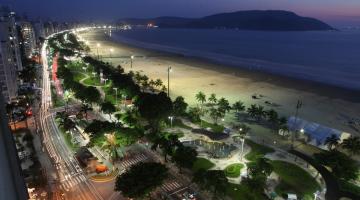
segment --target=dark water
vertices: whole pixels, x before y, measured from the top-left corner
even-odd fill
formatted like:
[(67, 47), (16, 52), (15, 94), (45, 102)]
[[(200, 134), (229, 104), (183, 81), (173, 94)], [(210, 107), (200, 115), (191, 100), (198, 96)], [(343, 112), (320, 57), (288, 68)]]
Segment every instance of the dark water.
[(204, 30), (182, 29), (135, 29), (137, 30), (118, 31), (113, 34), (112, 38), (115, 40), (141, 47), (183, 54), (187, 56), (192, 56), (204, 58), (214, 61), (238, 67), (247, 68), (253, 70), (260, 70), (272, 73), (293, 77), (312, 80), (349, 88), (360, 89), (360, 31), (316, 32), (271, 32), (249, 31), (223, 30)]

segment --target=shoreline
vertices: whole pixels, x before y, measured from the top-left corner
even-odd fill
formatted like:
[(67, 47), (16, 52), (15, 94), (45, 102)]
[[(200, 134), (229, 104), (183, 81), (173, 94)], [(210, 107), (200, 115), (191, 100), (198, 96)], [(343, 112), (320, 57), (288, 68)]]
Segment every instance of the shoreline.
[(221, 63), (214, 60), (210, 60), (205, 58), (193, 56), (188, 56), (180, 53), (176, 53), (152, 49), (150, 48), (144, 48), (129, 44), (124, 42), (118, 41), (107, 36), (105, 36), (105, 39), (111, 42), (121, 44), (121, 46), (131, 49), (139, 50), (144, 51), (144, 54), (149, 55), (146, 57), (159, 57), (163, 59), (167, 59), (171, 61), (175, 61), (182, 64), (187, 64), (196, 65), (196, 67), (210, 69), (216, 71), (220, 73), (226, 73), (237, 76), (237, 75), (241, 74), (242, 77), (250, 78), (254, 81), (263, 81), (270, 82), (273, 84), (284, 87), (284, 84), (294, 83), (287, 87), (289, 88), (320, 94), (318, 95), (326, 96), (330, 98), (341, 99), (357, 103), (360, 103), (360, 89), (351, 88), (323, 82), (307, 79), (303, 79), (296, 77), (292, 77), (262, 70), (252, 70), (247, 67), (243, 66), (236, 65), (226, 64)]
[[(243, 100), (246, 106), (253, 104), (259, 104), (265, 106), (266, 109), (273, 108), (281, 114), (288, 117), (294, 114), (296, 103), (298, 99), (302, 100), (304, 105), (300, 112), (299, 117), (318, 123), (344, 131), (360, 135), (360, 133), (347, 125), (347, 121), (354, 118), (360, 118), (360, 91), (344, 88), (308, 80), (303, 80), (277, 75), (271, 74), (261, 71), (255, 71), (237, 68), (205, 60), (206, 59), (185, 56), (178, 54), (139, 48), (126, 44), (113, 41), (107, 36), (102, 33), (92, 31), (92, 32), (83, 33), (82, 37), (89, 41), (91, 50), (95, 55), (98, 49), (100, 55), (104, 57), (104, 61), (109, 61), (116, 65), (121, 64), (126, 71), (130, 70), (129, 58), (132, 54), (136, 56), (133, 63), (134, 66), (133, 71), (140, 71), (153, 79), (160, 78), (167, 84), (167, 75), (166, 70), (167, 66), (172, 66), (175, 72), (171, 74), (170, 91), (172, 98), (179, 95), (184, 96), (186, 101), (191, 105), (195, 103), (194, 96), (199, 91), (203, 91), (207, 96), (214, 92), (218, 98), (225, 96), (231, 103), (237, 100)], [(261, 94), (265, 98), (257, 99), (251, 99), (252, 94)], [(264, 104), (264, 101), (269, 101), (280, 105), (275, 107)], [(114, 52), (109, 56), (109, 48), (113, 48)], [(97, 49), (96, 42), (101, 42), (101, 47)]]

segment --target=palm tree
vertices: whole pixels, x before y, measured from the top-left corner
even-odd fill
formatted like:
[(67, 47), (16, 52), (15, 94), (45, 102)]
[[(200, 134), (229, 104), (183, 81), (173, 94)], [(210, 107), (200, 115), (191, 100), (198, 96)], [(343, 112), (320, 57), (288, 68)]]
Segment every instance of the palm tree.
[(230, 103), (229, 105), (229, 101), (224, 98), (223, 98), (219, 99), (219, 100), (217, 104), (219, 109), (224, 113), (229, 112), (231, 108)]
[(101, 148), (106, 150), (108, 151), (110, 156), (112, 160), (112, 162), (113, 164), (115, 160), (119, 158), (118, 150), (120, 146), (117, 142), (115, 132), (110, 133), (112, 134), (105, 134), (106, 138), (106, 139)]
[(220, 109), (216, 108), (210, 108), (209, 114), (210, 116), (213, 120), (216, 125), (218, 120), (218, 119), (223, 117), (224, 115), (224, 114)]
[(242, 101), (238, 101), (236, 102), (232, 105), (232, 109), (235, 110), (236, 115), (238, 120), (240, 119), (239, 112), (244, 111), (245, 109), (244, 103)]
[(255, 119), (257, 115), (257, 105), (256, 104), (252, 104), (247, 110), (247, 112), (250, 117)]
[(328, 149), (331, 150), (336, 149), (339, 144), (340, 139), (339, 138), (337, 135), (333, 134), (331, 136), (327, 137), (324, 143), (326, 146), (327, 144)]
[(259, 122), (260, 120), (260, 119), (266, 116), (266, 112), (264, 111), (264, 107), (260, 105), (258, 105), (256, 111), (256, 116)]
[(151, 89), (152, 92), (156, 91), (155, 90), (156, 85), (154, 80), (152, 79), (151, 79), (148, 84)]
[(156, 79), (155, 81), (155, 85), (158, 89), (159, 88), (163, 85), (163, 83), (161, 79)]
[(211, 93), (208, 99), (209, 102), (213, 104), (216, 104), (217, 102), (216, 94), (212, 93), (212, 95)]
[(196, 99), (201, 105), (202, 106), (206, 101), (206, 95), (202, 92), (201, 91), (197, 93), (195, 97), (196, 97)]
[(134, 77), (135, 81), (138, 83), (140, 83), (142, 79), (142, 74), (141, 76), (140, 72), (136, 71), (133, 77)]
[(273, 128), (274, 129), (275, 129), (278, 123), (278, 113), (273, 109), (269, 109), (271, 110), (265, 111), (265, 113), (267, 117), (268, 122), (270, 122), (272, 124)]
[(359, 155), (360, 153), (360, 138), (357, 136), (352, 136), (348, 138), (343, 140), (342, 145), (343, 148), (347, 150), (350, 154), (350, 155), (354, 156), (352, 155)]

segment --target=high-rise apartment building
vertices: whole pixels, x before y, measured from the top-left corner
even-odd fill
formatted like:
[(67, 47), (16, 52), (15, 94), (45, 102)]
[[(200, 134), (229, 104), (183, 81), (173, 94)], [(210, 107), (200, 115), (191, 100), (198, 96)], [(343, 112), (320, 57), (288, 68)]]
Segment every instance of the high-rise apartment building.
[(10, 101), (16, 97), (18, 87), (18, 81), (17, 77), (18, 71), (22, 70), (22, 65), (20, 51), (19, 47), (18, 36), (15, 21), (15, 13), (11, 12), (5, 7), (0, 7), (0, 85), (2, 93), (6, 101)]
[(22, 44), (24, 49), (24, 53), (26, 57), (31, 57), (31, 56), (36, 48), (36, 38), (34, 29), (31, 23), (26, 21), (22, 21), (21, 23), (20, 21), (20, 31), (22, 39), (23, 44)]

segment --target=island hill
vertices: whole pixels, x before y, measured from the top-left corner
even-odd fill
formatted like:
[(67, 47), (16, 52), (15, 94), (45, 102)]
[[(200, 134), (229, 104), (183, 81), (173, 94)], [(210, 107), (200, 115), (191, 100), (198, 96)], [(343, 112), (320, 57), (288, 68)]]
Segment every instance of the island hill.
[(259, 11), (261, 10), (253, 10), (251, 11), (240, 11), (228, 13), (223, 13), (207, 16), (200, 18), (165, 17), (161, 17), (149, 19), (130, 18), (118, 20), (121, 23), (135, 25), (145, 25), (152, 24), (162, 28), (184, 28), (207, 29), (211, 29), (215, 28), (222, 29), (257, 30), (266, 31), (298, 31), (335, 30), (334, 28), (323, 22), (314, 18), (304, 17), (298, 15), (292, 12), (287, 11), (273, 10)]

